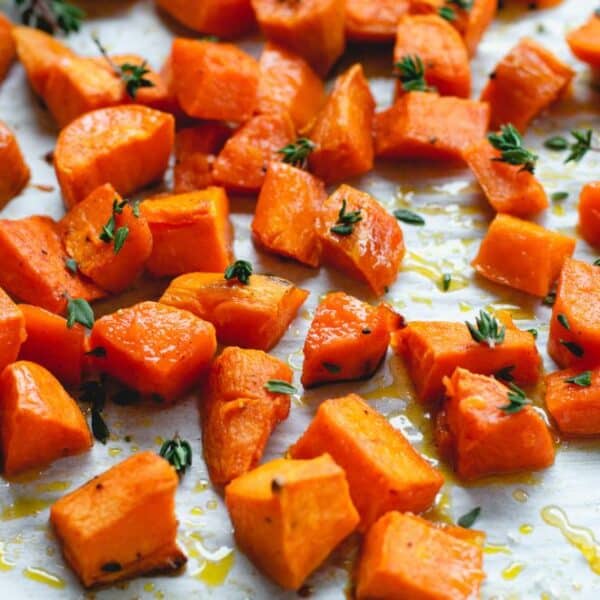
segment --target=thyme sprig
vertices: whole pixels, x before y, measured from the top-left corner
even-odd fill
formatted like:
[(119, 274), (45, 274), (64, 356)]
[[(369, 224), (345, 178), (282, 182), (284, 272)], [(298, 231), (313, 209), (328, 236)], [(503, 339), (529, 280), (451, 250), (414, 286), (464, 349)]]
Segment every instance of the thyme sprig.
[(282, 155), (282, 161), (293, 166), (301, 168), (306, 168), (309, 156), (316, 146), (310, 139), (303, 137), (299, 137), (296, 141), (285, 146), (277, 152)]
[(241, 284), (246, 285), (249, 283), (249, 279), (253, 272), (253, 266), (249, 261), (241, 260), (236, 260), (235, 262), (228, 266), (224, 273), (225, 279), (229, 281), (235, 279)]
[(508, 400), (508, 404), (501, 406), (500, 409), (507, 414), (514, 414), (519, 412), (527, 405), (532, 403), (526, 396), (525, 392), (515, 384), (511, 382), (509, 385), (509, 390), (507, 394)]
[(524, 147), (522, 137), (516, 128), (511, 124), (507, 124), (502, 126), (499, 133), (492, 133), (488, 135), (488, 139), (494, 148), (501, 152), (501, 156), (491, 160), (505, 163), (516, 166), (521, 166), (520, 171), (526, 171), (534, 174), (538, 156)]
[(66, 34), (79, 31), (85, 14), (81, 9), (63, 0), (15, 0), (15, 3), (21, 12), (21, 22), (25, 25), (32, 26), (45, 32), (51, 34), (61, 31)]
[(394, 63), (394, 74), (400, 81), (404, 90), (408, 92), (414, 91), (431, 92), (436, 92), (435, 88), (428, 85), (425, 79), (425, 67), (420, 57), (416, 54), (403, 56), (400, 61)]
[(500, 344), (505, 340), (506, 327), (499, 322), (496, 318), (484, 310), (480, 310), (479, 315), (475, 320), (475, 325), (467, 321), (466, 324), (473, 340), (479, 343), (488, 345), (491, 349)]
[(162, 445), (159, 452), (160, 456), (169, 462), (180, 476), (184, 474), (187, 468), (192, 466), (192, 452), (191, 445), (185, 440), (180, 439), (179, 435), (177, 433), (173, 439), (165, 441)]
[(342, 201), (342, 205), (338, 215), (338, 219), (334, 226), (330, 228), (330, 232), (338, 235), (347, 236), (353, 234), (355, 225), (363, 219), (360, 209), (352, 211), (346, 212), (347, 202), (345, 198)]

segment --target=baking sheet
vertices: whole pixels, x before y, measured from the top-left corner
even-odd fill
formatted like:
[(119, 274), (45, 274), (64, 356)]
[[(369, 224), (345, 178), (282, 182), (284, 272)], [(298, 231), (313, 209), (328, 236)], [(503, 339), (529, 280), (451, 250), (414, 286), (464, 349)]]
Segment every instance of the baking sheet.
[[(230, 524), (221, 497), (210, 487), (203, 462), (195, 400), (191, 398), (169, 409), (107, 407), (106, 419), (113, 435), (106, 446), (97, 443), (89, 454), (59, 461), (41, 473), (32, 473), (15, 482), (0, 481), (0, 598), (74, 598), (196, 598), (257, 599), (298, 597), (271, 585), (234, 546)], [(600, 447), (596, 441), (573, 441), (561, 444), (554, 467), (545, 472), (490, 480), (463, 488), (444, 468), (447, 480), (431, 516), (454, 520), (475, 506), (483, 507), (477, 527), (487, 531), (485, 599), (600, 599)], [(190, 558), (186, 572), (178, 577), (140, 578), (113, 588), (86, 594), (63, 561), (48, 525), (48, 506), (60, 496), (139, 449), (158, 450), (161, 440), (177, 431), (194, 445), (194, 467), (183, 479), (176, 497), (181, 541)], [(481, 307), (510, 309), (521, 328), (537, 327), (547, 370), (555, 368), (545, 353), (550, 309), (526, 296), (475, 277), (469, 265), (492, 214), (467, 169), (389, 162), (352, 184), (375, 195), (387, 208), (410, 207), (425, 216), (425, 228), (402, 225), (408, 250), (400, 276), (385, 298), (409, 319), (471, 320)], [(587, 18), (596, 3), (579, 0), (565, 0), (561, 6), (549, 11), (504, 10), (485, 38), (473, 63), (476, 96), (498, 60), (523, 35), (532, 35), (579, 70), (574, 94), (531, 127), (526, 143), (541, 154), (538, 175), (549, 192), (569, 190), (568, 200), (554, 204), (538, 221), (568, 234), (576, 234), (576, 200), (582, 183), (600, 178), (600, 160), (591, 154), (578, 165), (563, 166), (562, 155), (550, 154), (540, 146), (543, 138), (575, 128), (600, 127), (600, 92), (593, 92), (590, 71), (573, 60), (564, 42), (564, 33)], [(427, 415), (412, 400), (412, 391), (400, 360), (391, 358), (370, 381), (326, 387), (294, 398), (291, 416), (271, 437), (265, 459), (282, 455), (307, 426), (320, 400), (353, 391), (362, 394), (436, 464)], [(0, 90), (0, 118), (15, 130), (33, 173), (30, 187), (2, 211), (1, 218), (18, 218), (38, 212), (60, 218), (63, 208), (53, 170), (42, 157), (55, 146), (56, 128), (29, 89), (22, 68), (16, 64)], [(83, 31), (67, 40), (79, 53), (96, 54), (89, 33), (96, 33), (111, 52), (138, 52), (158, 68), (168, 53), (173, 35), (192, 35), (156, 13), (151, 1), (83, 2), (88, 15)], [(291, 363), (298, 384), (302, 359), (301, 346), (319, 297), (327, 291), (341, 289), (373, 302), (366, 289), (325, 268), (318, 272), (255, 251), (249, 238), (253, 200), (236, 198), (232, 203), (236, 256), (252, 260), (258, 271), (280, 274), (311, 290), (310, 298), (273, 354)], [(351, 538), (307, 581), (314, 599), (344, 599), (348, 588), (348, 572), (357, 541)], [(363, 61), (380, 109), (391, 103), (393, 82), (390, 78), (391, 48), (363, 47), (351, 48), (336, 72), (358, 59)], [(452, 272), (452, 289), (444, 294), (437, 285), (443, 272)], [(597, 255), (580, 239), (575, 256), (588, 260)], [(240, 44), (257, 56), (261, 43), (257, 36)], [(147, 291), (138, 288), (122, 301), (132, 303)]]

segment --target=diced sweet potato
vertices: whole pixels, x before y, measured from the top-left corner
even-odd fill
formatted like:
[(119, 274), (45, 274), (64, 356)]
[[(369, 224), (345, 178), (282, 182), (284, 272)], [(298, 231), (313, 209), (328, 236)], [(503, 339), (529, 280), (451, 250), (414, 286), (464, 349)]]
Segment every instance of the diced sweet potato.
[(263, 184), (267, 167), (270, 162), (282, 159), (279, 150), (295, 140), (294, 124), (287, 113), (273, 112), (274, 113), (254, 116), (230, 137), (219, 154), (214, 164), (213, 174), (215, 181), (227, 188), (236, 191), (254, 193), (258, 193)]
[(171, 115), (138, 105), (128, 105), (100, 109), (81, 116), (64, 128), (59, 135), (54, 155), (55, 171), (60, 184), (66, 206), (71, 207), (82, 200), (100, 185), (110, 182), (121, 195), (126, 196), (144, 186), (161, 178), (167, 166), (174, 140), (174, 119)]
[(121, 309), (96, 321), (91, 332), (90, 343), (91, 348), (103, 347), (105, 351), (105, 356), (92, 357), (92, 363), (100, 370), (120, 380), (130, 387), (144, 394), (158, 396), (166, 402), (171, 402), (195, 385), (207, 371), (216, 349), (215, 328), (209, 323), (198, 318), (189, 312), (154, 302), (148, 301), (127, 308)]
[(25, 325), (25, 318), (23, 313), (1, 287), (0, 290), (0, 372), (8, 365), (16, 360), (23, 343), (27, 337), (27, 333)]
[(176, 275), (198, 270), (217, 271), (224, 271), (231, 261), (232, 253), (231, 226), (229, 220), (229, 205), (227, 196), (224, 190), (218, 187), (210, 187), (204, 190), (169, 196), (160, 196), (146, 200), (140, 205), (141, 213), (148, 221), (153, 239), (152, 253), (147, 263), (147, 269), (156, 276)]
[(3, 166), (0, 176), (0, 208), (2, 208), (14, 197), (19, 194), (28, 182), (30, 177), (30, 171), (24, 159), (14, 133), (10, 130), (6, 124), (0, 121), (0, 162)]
[(474, 0), (468, 10), (461, 9), (456, 3), (449, 4), (454, 12), (455, 18), (451, 23), (459, 32), (462, 36), (470, 56), (474, 56), (478, 45), (485, 32), (493, 20), (496, 14), (498, 6), (497, 0)]
[(472, 263), (477, 272), (488, 279), (540, 297), (547, 295), (559, 274), (565, 259), (572, 255), (577, 240), (562, 234), (548, 230), (538, 224), (499, 213), (492, 222), (476, 256)]
[(302, 169), (280, 162), (271, 162), (268, 168), (258, 200), (252, 225), (252, 230), (255, 241), (267, 250), (296, 260), (309, 266), (318, 267), (321, 259), (321, 245), (315, 224), (326, 197), (324, 183)]
[(416, 516), (393, 511), (383, 515), (369, 531), (364, 541), (359, 565), (356, 596), (358, 600), (394, 600), (402, 598), (420, 600), (471, 600), (480, 596), (480, 586), (485, 577), (483, 569), (483, 545), (477, 541), (485, 535), (473, 536), (473, 531), (452, 527), (442, 527)]
[[(378, 201), (367, 193), (355, 189), (347, 185), (341, 185), (325, 202), (318, 224), (318, 229), (322, 247), (322, 255), (324, 262), (340, 270), (349, 276), (366, 283), (377, 296), (384, 294), (387, 287), (395, 281), (405, 252), (402, 231), (396, 219), (386, 211)], [(341, 218), (340, 213), (345, 205), (345, 214), (360, 211), (361, 220), (353, 225), (350, 234), (336, 233), (335, 228)]]
[(578, 210), (579, 214), (579, 228), (583, 237), (589, 244), (597, 247), (600, 246), (600, 181), (589, 183), (583, 187), (580, 194)]
[(491, 110), (491, 129), (499, 129), (503, 124), (511, 123), (523, 133), (531, 121), (560, 97), (568, 87), (574, 75), (574, 71), (549, 51), (532, 39), (524, 37), (497, 65), (481, 95), (481, 100), (490, 104)]
[(64, 557), (86, 588), (145, 574), (178, 570), (188, 559), (176, 543), (177, 523), (175, 512), (175, 494), (179, 478), (167, 461), (150, 451), (135, 454), (57, 501), (50, 509), (50, 521), (61, 544)]
[(291, 382), (293, 374), (290, 367), (278, 359), (270, 356), (261, 351), (228, 346), (213, 363), (210, 370), (207, 393), (203, 396), (201, 404), (202, 438), (205, 459), (211, 480), (216, 485), (224, 485), (254, 468), (260, 460), (269, 438), (276, 425), (287, 418), (290, 407), (290, 395), (270, 392), (265, 386), (271, 380)]
[(300, 2), (281, 2), (281, 0), (251, 0), (260, 26), (267, 39), (285, 46), (306, 59), (320, 75), (325, 75), (343, 53), (345, 42), (344, 30), (345, 0), (304, 0)]
[(328, 183), (342, 180), (365, 173), (372, 169), (374, 158), (372, 132), (375, 103), (361, 65), (355, 64), (338, 78), (327, 102), (319, 114), (309, 136), (316, 145), (315, 150), (309, 156), (310, 167), (314, 173)]
[(62, 457), (78, 454), (88, 450), (92, 445), (92, 439), (84, 417), (76, 403), (66, 392), (52, 374), (41, 366), (27, 361), (18, 361), (5, 368), (0, 377), (0, 426), (4, 474), (9, 476), (36, 467), (42, 467)]
[(542, 416), (530, 405), (526, 405), (516, 412), (507, 412), (502, 409), (510, 405), (509, 388), (493, 377), (472, 373), (462, 368), (457, 368), (451, 377), (445, 377), (444, 382), (448, 398), (444, 406), (446, 424), (450, 437), (454, 467), (461, 478), (470, 480), (494, 474), (543, 469), (553, 464), (555, 451), (552, 436)]
[(568, 33), (566, 38), (571, 50), (576, 57), (592, 66), (593, 68), (600, 69), (600, 15), (593, 13), (587, 22), (579, 27)]
[(385, 357), (390, 340), (390, 332), (402, 326), (402, 318), (398, 315), (385, 303), (375, 307), (342, 292), (335, 292), (327, 295), (318, 306), (304, 344), (304, 359), (302, 375), (302, 382), (305, 387), (331, 382), (364, 379), (371, 377)]
[(297, 589), (312, 571), (316, 569), (339, 543), (354, 530), (360, 518), (351, 501), (344, 471), (327, 454), (311, 460), (293, 460), (279, 459), (271, 461), (236, 479), (227, 486), (225, 499), (234, 528), (235, 537), (239, 546), (258, 567), (281, 586), (288, 589)]
[(4, 14), (0, 12), (0, 82), (2, 82), (6, 76), (9, 69), (16, 57), (16, 43), (12, 34), (13, 26), (11, 22)]

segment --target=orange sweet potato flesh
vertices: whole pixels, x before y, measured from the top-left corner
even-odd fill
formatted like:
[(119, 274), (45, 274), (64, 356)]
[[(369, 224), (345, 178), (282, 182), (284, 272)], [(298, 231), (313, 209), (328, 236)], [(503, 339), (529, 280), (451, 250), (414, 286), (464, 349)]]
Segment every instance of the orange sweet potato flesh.
[(0, 290), (0, 372), (8, 365), (16, 360), (23, 343), (27, 339), (27, 334), (24, 315), (20, 308), (11, 299), (1, 287)]
[(497, 0), (475, 0), (469, 10), (462, 10), (454, 4), (450, 7), (455, 11), (456, 18), (452, 21), (452, 25), (457, 29), (462, 36), (470, 56), (475, 56), (478, 45), (484, 34), (496, 15), (498, 6)]
[(146, 301), (128, 308), (121, 309), (96, 321), (90, 335), (90, 348), (103, 347), (107, 356), (92, 357), (92, 363), (97, 368), (145, 395), (158, 395), (166, 402), (170, 403), (197, 384), (207, 371), (216, 349), (215, 327), (187, 311), (150, 301)]
[(0, 208), (2, 208), (14, 197), (19, 194), (29, 181), (30, 175), (30, 171), (25, 161), (15, 136), (5, 123), (0, 120), (0, 162), (3, 166), (0, 176)]
[[(600, 298), (600, 267), (588, 264), (578, 260), (567, 259), (564, 263), (558, 283), (555, 303), (553, 308), (548, 345), (549, 354), (560, 367), (583, 366), (594, 367), (600, 364), (600, 310), (598, 302)], [(561, 321), (566, 319), (568, 330)]]
[(463, 156), (465, 160), (477, 179), (493, 209), (501, 213), (507, 213), (519, 217), (526, 217), (534, 215), (547, 208), (549, 204), (547, 196), (543, 187), (537, 178), (531, 173), (520, 168), (497, 160), (501, 153), (492, 146), (485, 138), (464, 150)]
[(247, 285), (232, 281), (226, 281), (221, 273), (188, 273), (173, 280), (161, 298), (159, 302), (187, 310), (201, 318), (209, 321), (216, 327), (218, 341), (224, 345), (234, 345), (268, 351), (280, 340), (308, 296), (308, 292), (281, 278), (264, 275), (252, 275)]
[(499, 129), (503, 124), (511, 123), (522, 132), (537, 115), (560, 98), (568, 87), (574, 75), (574, 71), (549, 51), (530, 38), (523, 38), (497, 65), (481, 96), (481, 100), (491, 105), (491, 129)]
[(16, 44), (12, 32), (13, 26), (11, 22), (4, 14), (0, 12), (0, 82), (3, 81), (7, 74), (9, 69), (16, 57)]
[(78, 454), (88, 450), (92, 445), (92, 439), (84, 417), (76, 403), (67, 393), (53, 375), (41, 366), (27, 361), (17, 361), (5, 368), (0, 376), (0, 429), (4, 474), (10, 476), (30, 469), (44, 466), (62, 457)]
[(364, 379), (371, 377), (385, 357), (390, 340), (390, 332), (402, 326), (403, 320), (386, 303), (375, 307), (342, 292), (335, 292), (327, 295), (319, 304), (304, 343), (304, 358), (302, 374), (302, 382), (305, 388), (330, 382)]
[(596, 69), (600, 69), (600, 16), (594, 13), (586, 23), (568, 33), (566, 39), (569, 46), (574, 55), (581, 60), (587, 63)]
[(256, 206), (252, 227), (253, 238), (261, 247), (276, 254), (291, 258), (312, 267), (318, 267), (321, 260), (321, 246), (315, 223), (326, 197), (324, 183), (304, 170), (282, 162), (273, 162), (269, 164)]
[(290, 450), (292, 458), (312, 458), (328, 453), (346, 473), (352, 500), (361, 518), (359, 529), (364, 532), (381, 516), (391, 510), (422, 512), (431, 506), (444, 481), (442, 475), (417, 453), (401, 432), (393, 428), (386, 419), (354, 393), (344, 397), (328, 400), (321, 404), (310, 426)]
[(149, 272), (156, 276), (177, 275), (198, 270), (217, 271), (224, 271), (231, 262), (232, 256), (232, 234), (229, 219), (229, 201), (223, 188), (210, 187), (205, 190), (173, 195), (161, 196), (144, 201), (141, 205), (141, 215), (147, 219), (153, 238), (153, 246), (152, 253), (146, 265)]
[(490, 375), (508, 367), (515, 367), (511, 372), (519, 386), (537, 383), (541, 373), (541, 359), (537, 350), (534, 337), (528, 332), (507, 325), (503, 343), (492, 348), (474, 341), (471, 336), (467, 327), (463, 323), (434, 321), (413, 321), (404, 328), (397, 331), (392, 337), (392, 346), (404, 359), (417, 392), (418, 399), (422, 402), (428, 402), (438, 399), (444, 391), (442, 379), (451, 375), (457, 367), (462, 367), (473, 372)]
[[(368, 194), (343, 184), (325, 202), (318, 224), (318, 230), (322, 246), (323, 261), (349, 276), (367, 284), (376, 296), (384, 295), (387, 286), (391, 285), (396, 279), (405, 251), (402, 231), (396, 219), (386, 211), (378, 201)], [(355, 224), (353, 231), (350, 235), (340, 235), (330, 231), (336, 223), (344, 200), (346, 200), (346, 212), (361, 210), (362, 220)]]
[(572, 255), (576, 244), (575, 239), (560, 233), (548, 230), (537, 224), (504, 214), (498, 214), (492, 222), (476, 256), (472, 263), (477, 272), (486, 278), (498, 283), (503, 284), (539, 297), (547, 295), (559, 274), (565, 259)]
[(461, 478), (470, 480), (494, 474), (543, 469), (553, 465), (555, 452), (552, 436), (544, 420), (533, 406), (527, 405), (515, 413), (506, 413), (500, 408), (509, 404), (508, 395), (509, 389), (495, 378), (473, 373), (458, 367), (451, 377), (444, 380), (448, 399), (445, 404), (446, 421), (452, 440), (453, 460), (456, 471)]
[(316, 72), (323, 76), (327, 73), (344, 51), (345, 41), (344, 23), (345, 17), (345, 0), (304, 0), (300, 2), (282, 2), (278, 0), (251, 0), (260, 26), (266, 38), (287, 47), (307, 60)]
[(224, 485), (255, 467), (260, 460), (270, 436), (276, 425), (288, 417), (290, 406), (290, 395), (270, 392), (265, 387), (268, 381), (277, 380), (291, 383), (293, 375), (291, 368), (280, 360), (258, 350), (227, 347), (211, 366), (206, 393), (201, 400), (202, 440), (205, 460), (211, 481), (216, 485)]
[(110, 183), (124, 198), (144, 186), (160, 179), (167, 167), (174, 140), (174, 119), (171, 115), (139, 105), (127, 105), (100, 109), (79, 117), (62, 130), (58, 138), (54, 156), (55, 171), (60, 184), (65, 204), (69, 208), (81, 201), (101, 184)]
[(213, 175), (216, 182), (231, 190), (250, 193), (258, 193), (264, 181), (266, 169), (270, 162), (281, 159), (280, 150), (295, 140), (295, 132), (293, 123), (288, 113), (274, 112), (275, 113), (254, 116), (230, 137), (219, 154), (214, 164)]
[(590, 245), (600, 247), (600, 181), (588, 183), (582, 188), (579, 199), (578, 211), (579, 215), (579, 229), (583, 237)]
[(309, 163), (312, 171), (328, 183), (344, 180), (367, 172), (372, 169), (374, 156), (373, 149), (372, 131), (375, 103), (361, 65), (355, 64), (338, 78), (325, 106), (319, 114), (309, 136), (316, 145), (316, 149), (309, 155)]
[[(468, 51), (462, 38), (455, 28), (447, 21), (435, 13), (428, 15), (407, 15), (400, 18), (397, 28), (393, 62), (397, 63), (407, 56), (414, 57), (415, 55), (421, 58), (425, 69), (425, 79), (427, 84), (437, 89), (438, 94), (465, 98), (469, 98), (471, 90), (471, 76)], [(400, 93), (404, 92), (400, 84), (397, 89)]]
[(188, 559), (176, 543), (177, 523), (175, 512), (175, 494), (179, 480), (174, 470), (167, 461), (149, 450), (134, 455), (91, 480), (78, 489), (57, 501), (50, 509), (50, 521), (59, 540), (66, 560), (86, 588), (151, 573), (178, 570)]
[(119, 214), (114, 214), (115, 232), (124, 227), (128, 229), (128, 234), (120, 250), (115, 254), (115, 240), (107, 242), (100, 238), (104, 227), (113, 215), (113, 205), (115, 201), (120, 205), (123, 200), (110, 184), (105, 184), (95, 190), (81, 202), (72, 207), (59, 224), (61, 234), (67, 253), (76, 261), (78, 270), (102, 288), (115, 293), (122, 291), (130, 286), (141, 273), (145, 263), (152, 251), (152, 235), (145, 217), (141, 215), (136, 217), (131, 206), (127, 203)]
[(351, 501), (344, 471), (327, 454), (311, 460), (293, 460), (279, 459), (271, 461), (236, 479), (227, 486), (225, 500), (234, 528), (236, 542), (245, 554), (274, 581), (285, 589), (297, 589), (312, 571), (316, 569), (342, 540), (354, 530), (360, 518)]
[(356, 597), (360, 600), (392, 600), (402, 598), (418, 600), (469, 600), (480, 597), (480, 587), (485, 577), (483, 569), (483, 551), (481, 546), (464, 537), (463, 532), (471, 536), (473, 532), (454, 527), (450, 528), (440, 527), (417, 516), (393, 511), (381, 517), (369, 531), (363, 544), (358, 570)]
[(459, 98), (441, 97), (434, 93), (410, 92), (400, 97), (392, 107), (374, 115), (375, 154), (381, 157), (406, 159), (447, 160), (459, 161), (463, 159), (463, 151), (483, 139), (488, 129), (490, 110), (486, 103)]
[(89, 301), (102, 297), (106, 294), (95, 285), (68, 270), (65, 265), (66, 253), (62, 245), (57, 223), (48, 217), (42, 216), (33, 216), (17, 220), (0, 220), (0, 264), (4, 265), (0, 272), (0, 284), (8, 293), (22, 301), (34, 304), (55, 313), (63, 313), (66, 307), (68, 298), (82, 298)]
[(19, 308), (24, 318), (24, 324), (27, 336), (21, 347), (18, 355), (20, 360), (30, 361), (39, 364), (49, 371), (65, 385), (80, 385), (85, 359), (85, 343), (86, 337), (85, 330), (80, 324), (75, 324), (72, 328), (68, 328), (64, 318), (37, 306), (26, 304), (20, 304)]

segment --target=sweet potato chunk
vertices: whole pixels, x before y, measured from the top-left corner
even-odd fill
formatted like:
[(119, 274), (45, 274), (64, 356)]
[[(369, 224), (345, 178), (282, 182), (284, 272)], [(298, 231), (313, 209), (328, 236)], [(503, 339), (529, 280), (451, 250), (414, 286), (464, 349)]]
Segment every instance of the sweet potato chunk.
[(0, 209), (4, 207), (12, 198), (19, 194), (28, 182), (30, 177), (30, 171), (24, 159), (14, 133), (10, 130), (6, 124), (0, 121), (0, 164), (2, 164), (2, 169), (0, 173)]
[(130, 387), (144, 394), (158, 396), (166, 402), (171, 402), (195, 385), (207, 371), (216, 349), (215, 328), (209, 323), (198, 318), (189, 312), (154, 302), (148, 301), (127, 308), (121, 309), (96, 321), (91, 332), (90, 343), (91, 348), (103, 347), (106, 352), (104, 356), (92, 357), (92, 363), (100, 370), (120, 380)]
[(140, 207), (141, 213), (148, 221), (153, 239), (152, 253), (147, 263), (147, 269), (156, 276), (176, 275), (198, 270), (223, 271), (230, 264), (232, 255), (231, 242), (231, 227), (229, 221), (229, 205), (227, 195), (222, 188), (210, 187), (204, 190), (169, 196), (160, 196), (144, 201)]
[(210, 371), (207, 392), (201, 403), (202, 439), (205, 459), (211, 480), (216, 485), (224, 485), (254, 468), (260, 460), (269, 438), (276, 425), (287, 418), (290, 407), (290, 395), (270, 392), (265, 386), (270, 381), (284, 381), (291, 384), (293, 374), (290, 367), (278, 359), (270, 356), (262, 351), (228, 347), (213, 363)]
[(302, 169), (280, 162), (271, 162), (268, 168), (258, 200), (252, 225), (252, 230), (255, 241), (264, 248), (277, 254), (292, 258), (309, 266), (318, 267), (321, 259), (321, 246), (315, 224), (326, 197), (324, 183)]
[(328, 183), (342, 180), (365, 173), (372, 169), (374, 159), (372, 132), (375, 103), (361, 65), (355, 64), (338, 78), (326, 104), (319, 114), (309, 136), (316, 145), (316, 149), (309, 156), (310, 167), (314, 173)]
[(171, 115), (137, 105), (128, 105), (100, 109), (84, 115), (69, 124), (59, 135), (54, 155), (55, 171), (60, 184), (66, 206), (71, 207), (82, 200), (100, 185), (110, 182), (121, 195), (126, 196), (144, 186), (161, 178), (167, 166), (174, 139), (174, 119)]
[(491, 129), (499, 129), (503, 124), (511, 123), (523, 133), (531, 121), (560, 97), (568, 87), (574, 75), (574, 71), (549, 51), (532, 39), (524, 37), (497, 65), (481, 96), (481, 100), (491, 105)]
[(201, 318), (209, 321), (215, 326), (219, 343), (226, 345), (234, 345), (268, 351), (280, 340), (308, 296), (308, 292), (281, 278), (264, 275), (252, 275), (247, 285), (225, 279), (221, 273), (189, 273), (173, 280), (160, 300), (161, 303), (187, 310)]
[(497, 0), (474, 0), (470, 8), (467, 10), (462, 9), (453, 2), (450, 6), (455, 13), (455, 18), (451, 23), (459, 32), (462, 36), (468, 52), (471, 57), (475, 55), (479, 43), (485, 32), (493, 20), (496, 14), (498, 6)]
[(569, 33), (566, 38), (571, 50), (576, 57), (597, 69), (600, 68), (600, 15), (593, 13), (587, 22)]
[(600, 181), (589, 183), (583, 187), (580, 194), (578, 210), (579, 214), (579, 228), (583, 237), (589, 244), (597, 247), (600, 246)]
[(316, 569), (339, 543), (354, 530), (359, 520), (359, 516), (351, 501), (344, 471), (327, 454), (311, 460), (293, 460), (279, 459), (271, 461), (236, 479), (227, 486), (225, 499), (234, 528), (235, 538), (239, 546), (258, 567), (281, 586), (288, 589), (297, 589), (312, 571)]
[(450, 434), (452, 458), (456, 471), (461, 478), (469, 480), (495, 474), (548, 468), (554, 461), (555, 451), (551, 434), (544, 420), (531, 405), (525, 405), (517, 412), (507, 412), (501, 409), (511, 404), (508, 395), (510, 390), (495, 378), (474, 373), (462, 368), (457, 368), (451, 377), (443, 379), (448, 399), (444, 405), (446, 430)]
[(18, 361), (5, 368), (0, 377), (0, 428), (4, 474), (9, 476), (36, 467), (42, 467), (62, 457), (78, 454), (88, 450), (92, 445), (92, 439), (84, 417), (76, 403), (66, 392), (52, 374), (41, 366), (27, 361)]
[[(396, 219), (386, 211), (378, 201), (368, 194), (355, 189), (347, 185), (342, 185), (326, 200), (318, 225), (318, 230), (322, 245), (322, 254), (324, 262), (340, 270), (349, 276), (366, 283), (377, 296), (384, 294), (387, 286), (391, 285), (396, 279), (405, 250), (402, 231)], [(361, 220), (352, 226), (352, 231), (348, 234), (335, 228), (341, 218), (340, 214), (345, 205), (345, 214), (360, 211)]]
[(62, 498), (51, 507), (50, 521), (62, 546), (64, 557), (86, 588), (148, 573), (173, 571), (180, 568), (188, 560), (176, 542), (177, 528), (174, 500), (179, 478), (167, 461), (150, 451), (145, 451), (133, 455)]
[(305, 387), (309, 387), (324, 383), (368, 378), (372, 376), (384, 358), (390, 341), (390, 332), (400, 327), (403, 319), (398, 315), (385, 303), (375, 307), (342, 292), (335, 292), (327, 295), (319, 304), (307, 335), (304, 346), (304, 359), (302, 375), (302, 382)]
[(0, 13), (0, 82), (2, 82), (6, 76), (11, 65), (16, 57), (16, 44), (12, 34), (13, 26), (10, 20), (2, 13)]
[(381, 517), (369, 531), (364, 542), (359, 565), (356, 598), (360, 600), (394, 600), (400, 598), (426, 600), (470, 600), (479, 597), (480, 586), (485, 577), (483, 569), (483, 544), (484, 534), (454, 527), (439, 526), (417, 516), (393, 511)]
[(23, 313), (1, 287), (0, 290), (0, 372), (8, 365), (16, 360), (23, 343), (27, 339), (27, 334), (25, 324), (25, 319)]
[(558, 276), (564, 262), (574, 251), (576, 240), (563, 234), (548, 230), (538, 224), (516, 218), (508, 215), (498, 214), (492, 222), (481, 244), (478, 254), (472, 263), (477, 272), (488, 279), (540, 297), (547, 295)]

